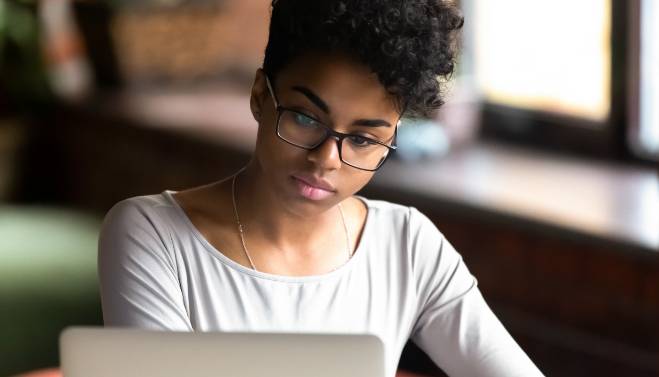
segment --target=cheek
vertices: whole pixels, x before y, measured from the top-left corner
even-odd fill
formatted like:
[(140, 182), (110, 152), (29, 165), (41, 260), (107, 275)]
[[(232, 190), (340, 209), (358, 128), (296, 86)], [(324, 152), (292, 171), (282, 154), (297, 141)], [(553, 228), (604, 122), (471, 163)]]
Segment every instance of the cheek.
[(345, 171), (348, 172), (343, 179), (344, 184), (342, 185), (344, 188), (344, 192), (347, 197), (354, 194), (360, 190), (370, 181), (373, 176), (374, 172), (359, 171), (353, 168), (348, 166), (344, 166)]
[(259, 126), (255, 150), (255, 154), (266, 173), (290, 167), (293, 160), (303, 158), (299, 155), (306, 151), (294, 147), (281, 140), (276, 134), (275, 126), (268, 123), (264, 123)]

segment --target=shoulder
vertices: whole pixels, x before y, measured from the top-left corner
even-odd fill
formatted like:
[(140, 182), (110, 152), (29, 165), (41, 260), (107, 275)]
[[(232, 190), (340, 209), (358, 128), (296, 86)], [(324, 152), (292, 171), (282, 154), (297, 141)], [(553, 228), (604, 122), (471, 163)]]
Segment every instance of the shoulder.
[(177, 210), (168, 191), (161, 194), (138, 196), (122, 200), (114, 205), (105, 216), (99, 237), (99, 252), (110, 250), (115, 254), (120, 250), (126, 251), (137, 248), (152, 251), (159, 250), (164, 251), (172, 249), (172, 238), (173, 228), (177, 227), (176, 223), (181, 218), (176, 214)]
[(131, 226), (137, 223), (146, 222), (153, 224), (162, 223), (162, 212), (173, 209), (173, 204), (165, 191), (163, 194), (138, 196), (125, 199), (115, 204), (107, 213), (104, 220), (104, 228), (110, 225), (116, 226), (121, 225)]
[(399, 234), (403, 233), (407, 236), (412, 237), (416, 237), (420, 235), (431, 236), (438, 240), (443, 237), (438, 229), (430, 219), (416, 208), (411, 206), (407, 206), (382, 200), (373, 200), (360, 197), (367, 204), (369, 217), (380, 227), (388, 228), (393, 231)]
[(383, 224), (388, 224), (390, 233), (399, 233), (398, 237), (400, 248), (397, 254), (399, 259), (404, 265), (410, 278), (414, 281), (416, 293), (421, 303), (427, 304), (433, 297), (438, 299), (433, 302), (441, 306), (457, 298), (461, 297), (476, 286), (476, 281), (465, 264), (461, 255), (438, 228), (430, 218), (416, 208), (382, 201), (371, 201), (377, 213), (381, 214), (379, 221)]
[[(416, 208), (386, 201), (365, 199), (368, 210), (367, 226), (371, 235), (370, 240), (380, 249), (386, 249), (391, 251), (393, 257), (405, 259), (411, 266), (429, 263), (437, 263), (438, 259), (442, 257), (442, 252), (452, 248), (445, 239), (443, 235), (429, 218)], [(452, 250), (445, 254), (451, 254)]]
[(451, 268), (461, 261), (461, 257), (430, 218), (416, 208), (380, 200), (370, 200), (366, 200), (369, 211), (369, 218), (372, 234), (376, 236), (369, 239), (381, 249), (387, 249), (393, 252), (391, 256), (407, 265), (417, 275), (422, 276), (426, 279), (439, 272)]
[(357, 197), (364, 202), (368, 210), (368, 215), (370, 218), (379, 222), (389, 223), (396, 224), (394, 223), (404, 222), (409, 220), (410, 212), (415, 208), (382, 200), (378, 200), (368, 199), (364, 197)]

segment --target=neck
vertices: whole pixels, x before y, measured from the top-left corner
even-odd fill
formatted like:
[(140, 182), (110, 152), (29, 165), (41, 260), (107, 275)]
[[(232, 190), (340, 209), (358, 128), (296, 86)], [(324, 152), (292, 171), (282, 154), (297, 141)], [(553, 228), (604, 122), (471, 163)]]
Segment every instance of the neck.
[[(318, 246), (327, 242), (328, 236), (332, 234), (331, 238), (344, 245), (345, 239), (340, 210), (334, 206), (327, 208), (318, 207), (315, 212), (310, 207), (298, 208), (288, 200), (279, 196), (266, 181), (264, 174), (255, 161), (251, 161), (236, 177), (235, 192), (236, 208), (242, 225), (253, 245), (259, 245), (253, 240), (262, 240), (271, 246), (271, 250), (278, 250), (285, 253), (303, 252), (308, 253), (312, 250), (319, 250)], [(256, 253), (259, 251), (250, 249), (250, 252)]]

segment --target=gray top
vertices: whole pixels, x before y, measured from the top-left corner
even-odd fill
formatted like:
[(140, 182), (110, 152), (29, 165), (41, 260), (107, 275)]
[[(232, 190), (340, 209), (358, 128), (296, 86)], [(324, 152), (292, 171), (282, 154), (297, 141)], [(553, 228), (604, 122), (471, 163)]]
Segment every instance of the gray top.
[(362, 198), (369, 209), (361, 240), (352, 258), (341, 267), (327, 274), (299, 277), (283, 276), (254, 271), (231, 260), (210, 244), (195, 227), (168, 190), (161, 194), (131, 198), (116, 204), (106, 216), (99, 240), (99, 273), (105, 326), (125, 326), (165, 330), (342, 333), (367, 333), (379, 336), (385, 345), (387, 376), (394, 376), (402, 349), (409, 337), (451, 376), (542, 376), (489, 309), (461, 257), (427, 217), (414, 208)]

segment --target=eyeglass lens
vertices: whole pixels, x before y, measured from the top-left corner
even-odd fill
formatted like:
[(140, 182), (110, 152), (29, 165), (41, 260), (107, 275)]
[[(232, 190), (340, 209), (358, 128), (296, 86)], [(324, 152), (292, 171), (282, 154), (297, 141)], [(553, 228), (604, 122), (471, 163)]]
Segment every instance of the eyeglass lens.
[[(313, 149), (325, 140), (329, 135), (327, 126), (303, 114), (288, 110), (282, 109), (280, 113), (278, 124), (278, 135), (290, 143), (305, 149)], [(383, 145), (375, 143), (357, 135), (352, 135), (345, 138), (341, 144), (341, 157), (344, 162), (357, 168), (370, 170), (378, 167), (389, 152), (389, 148)]]

